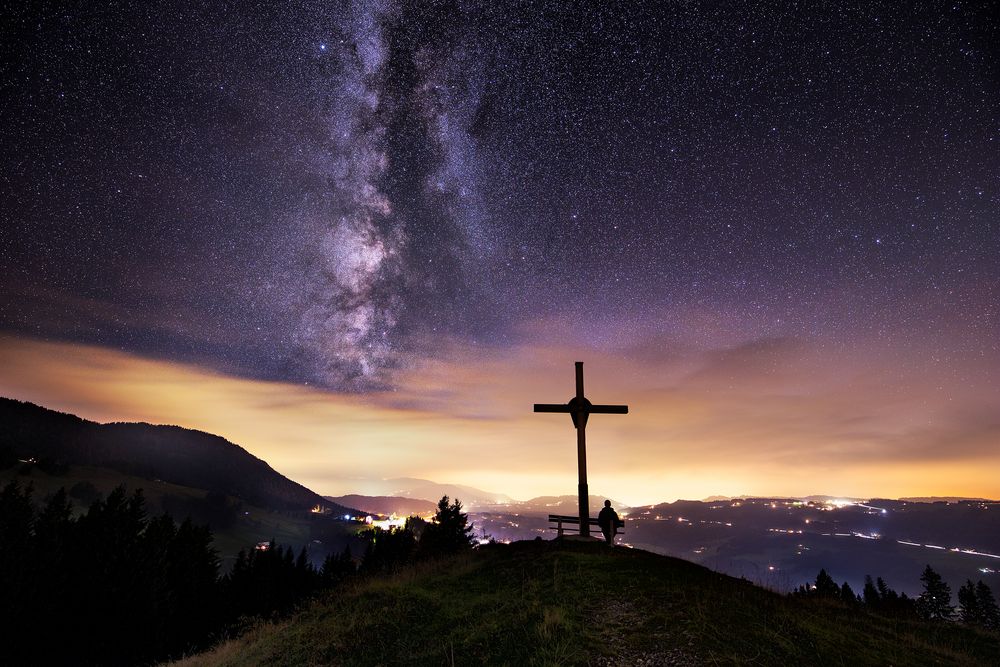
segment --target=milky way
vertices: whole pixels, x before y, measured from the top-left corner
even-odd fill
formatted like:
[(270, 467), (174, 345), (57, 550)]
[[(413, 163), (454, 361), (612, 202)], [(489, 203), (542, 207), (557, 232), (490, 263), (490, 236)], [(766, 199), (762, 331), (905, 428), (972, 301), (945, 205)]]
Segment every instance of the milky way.
[(879, 343), (996, 363), (1000, 333), (1000, 114), (998, 30), (986, 3), (865, 3), (786, 7), (780, 3), (373, 3), (253, 3), (178, 9), (171, 3), (5, 8), (0, 116), (7, 167), (0, 174), (0, 328), (23, 335), (91, 343), (201, 364), (236, 375), (303, 382), (359, 392), (392, 387), (399, 369), (443, 351), (446, 343), (511, 349), (526, 341), (555, 346), (572, 342), (625, 353), (657, 346), (727, 347), (757, 340), (806, 339), (843, 350)]
[(454, 25), (462, 20), (456, 12), (431, 12), (374, 2), (351, 7), (344, 38), (318, 46), (337, 60), (338, 73), (332, 78), (328, 117), (331, 144), (317, 166), (330, 185), (328, 205), (310, 214), (320, 220), (322, 229), (300, 340), (322, 378), (333, 385), (363, 388), (384, 383), (386, 370), (394, 367), (407, 342), (401, 332), (416, 332), (431, 322), (443, 332), (466, 322), (476, 307), (461, 300), (469, 280), (470, 250), (480, 223), (467, 202), (475, 197), (475, 184), (467, 166), (475, 151), (466, 137), (467, 109), (475, 107), (475, 99), (461, 66), (464, 47)]

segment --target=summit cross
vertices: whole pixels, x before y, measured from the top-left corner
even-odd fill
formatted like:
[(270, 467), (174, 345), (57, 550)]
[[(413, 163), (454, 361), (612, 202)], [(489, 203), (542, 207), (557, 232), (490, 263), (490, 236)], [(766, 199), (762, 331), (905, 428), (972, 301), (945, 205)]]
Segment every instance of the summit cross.
[(589, 515), (589, 495), (587, 479), (586, 452), (586, 427), (589, 415), (593, 413), (614, 414), (628, 414), (628, 405), (594, 405), (584, 396), (583, 362), (575, 362), (576, 394), (567, 404), (534, 404), (534, 412), (561, 413), (569, 413), (577, 433), (579, 511), (580, 535), (588, 538), (590, 534)]

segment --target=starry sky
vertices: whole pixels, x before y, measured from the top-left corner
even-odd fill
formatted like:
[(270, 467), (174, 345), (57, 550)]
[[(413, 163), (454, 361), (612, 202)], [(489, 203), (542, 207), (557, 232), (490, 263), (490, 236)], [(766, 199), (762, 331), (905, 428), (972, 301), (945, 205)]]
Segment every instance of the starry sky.
[(564, 401), (572, 394), (572, 360), (585, 360), (591, 399), (632, 404), (632, 415), (593, 419), (591, 489), (636, 503), (730, 492), (1000, 496), (1000, 483), (983, 471), (1000, 463), (1000, 27), (988, 3), (501, 2), (380, 2), (27, 4), (3, 9), (0, 84), (0, 361), (0, 393), (103, 420), (145, 419), (213, 430), (244, 445), (283, 472), (323, 493), (356, 491), (362, 477), (413, 475), (484, 486), (519, 497), (575, 491), (575, 455), (568, 420), (530, 414), (530, 403)]

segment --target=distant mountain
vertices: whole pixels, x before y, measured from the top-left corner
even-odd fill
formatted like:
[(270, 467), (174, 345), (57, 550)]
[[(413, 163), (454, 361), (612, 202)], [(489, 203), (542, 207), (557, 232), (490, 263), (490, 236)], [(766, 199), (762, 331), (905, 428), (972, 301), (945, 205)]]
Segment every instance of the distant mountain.
[(453, 499), (458, 498), (466, 509), (478, 506), (515, 503), (515, 501), (505, 494), (486, 491), (465, 485), (443, 484), (424, 479), (403, 477), (388, 479), (360, 479), (343, 481), (352, 485), (354, 494), (376, 496), (390, 496), (425, 500), (436, 504), (444, 494)]
[[(518, 505), (518, 510), (522, 513), (534, 512), (544, 514), (563, 514), (576, 516), (578, 512), (578, 496), (572, 495), (563, 495), (561, 496), (544, 496), (533, 498)], [(605, 496), (589, 495), (589, 508), (591, 516), (595, 516), (604, 507)], [(612, 506), (618, 513), (630, 509), (611, 498)]]
[(353, 507), (365, 513), (387, 515), (394, 514), (398, 516), (423, 515), (435, 512), (437, 504), (428, 500), (393, 496), (367, 496), (355, 494), (340, 496), (324, 496), (325, 499), (343, 506)]
[[(272, 509), (303, 510), (324, 502), (321, 496), (276, 472), (266, 462), (219, 436), (175, 426), (161, 426), (142, 423), (122, 423), (100, 424), (17, 400), (0, 398), (0, 453), (23, 459), (48, 459), (67, 464), (99, 466), (119, 470), (130, 475), (223, 493), (238, 497), (253, 505)], [(351, 508), (339, 507), (334, 512)]]
[(954, 497), (950, 496), (946, 497), (928, 496), (930, 497), (904, 497), (897, 499), (901, 502), (924, 503), (940, 503), (944, 502), (949, 503), (972, 502), (997, 502), (992, 500), (978, 497)]
[[(765, 495), (744, 494), (732, 496), (714, 495), (703, 498), (700, 502), (721, 502), (739, 500), (773, 500), (777, 501), (790, 500), (798, 500), (806, 502), (823, 503), (838, 500), (846, 500), (852, 502), (863, 502), (867, 499), (843, 496), (819, 495), (798, 496), (782, 495)], [(684, 501), (687, 502), (697, 502), (699, 501)]]

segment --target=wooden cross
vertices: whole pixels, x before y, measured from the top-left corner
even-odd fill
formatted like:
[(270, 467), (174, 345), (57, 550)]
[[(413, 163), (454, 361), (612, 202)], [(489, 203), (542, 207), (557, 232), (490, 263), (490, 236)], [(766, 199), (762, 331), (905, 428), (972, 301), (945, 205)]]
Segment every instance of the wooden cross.
[(577, 432), (579, 486), (579, 505), (580, 535), (586, 537), (590, 535), (589, 516), (589, 497), (586, 462), (586, 440), (585, 431), (589, 415), (593, 413), (620, 414), (628, 414), (628, 405), (593, 405), (584, 395), (583, 362), (575, 362), (576, 386), (576, 395), (566, 404), (534, 404), (534, 412), (546, 412), (569, 413)]

